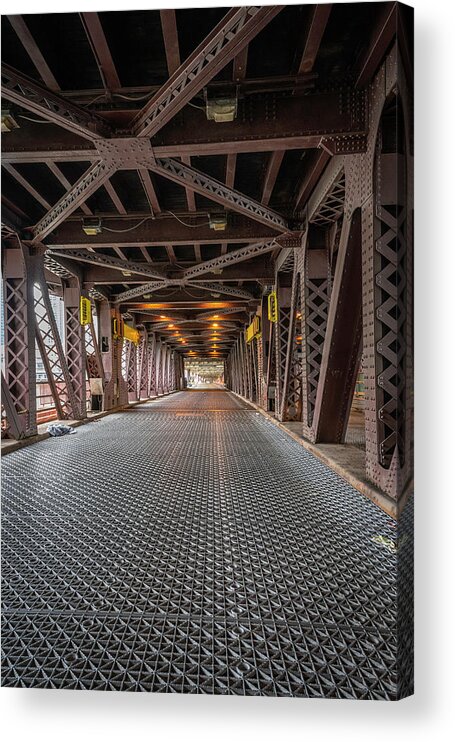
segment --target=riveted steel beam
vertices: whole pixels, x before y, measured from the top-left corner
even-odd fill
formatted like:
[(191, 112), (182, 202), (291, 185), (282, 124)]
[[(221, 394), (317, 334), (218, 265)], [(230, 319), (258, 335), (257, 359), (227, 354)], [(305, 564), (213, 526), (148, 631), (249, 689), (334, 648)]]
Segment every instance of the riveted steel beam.
[(249, 43), (284, 6), (244, 6), (231, 9), (220, 22), (145, 106), (133, 122), (132, 129), (136, 136), (151, 137), (161, 128), (199, 91)]
[(155, 162), (151, 165), (151, 169), (163, 176), (181, 185), (190, 187), (194, 191), (226, 207), (244, 214), (255, 220), (270, 226), (280, 232), (287, 231), (288, 227), (286, 220), (279, 214), (241, 193), (229, 188), (224, 184), (197, 170), (171, 158), (156, 158)]
[(113, 300), (117, 304), (122, 303), (136, 297), (141, 296), (145, 294), (152, 293), (161, 289), (169, 285), (169, 282), (157, 281), (153, 281), (133, 288), (116, 295)]
[(155, 269), (149, 264), (138, 263), (131, 261), (126, 261), (106, 255), (80, 250), (67, 250), (59, 252), (58, 250), (52, 250), (47, 253), (50, 257), (57, 256), (65, 258), (71, 258), (86, 263), (108, 267), (123, 272), (128, 271), (151, 277), (158, 279), (164, 279), (164, 275)]
[[(232, 122), (212, 124), (201, 111), (188, 107), (179, 114), (178, 121), (170, 121), (153, 139), (153, 152), (158, 157), (189, 157), (204, 154), (226, 154), (231, 156), (226, 175), (226, 186), (233, 187), (234, 180), (228, 176), (235, 170), (235, 154), (243, 152), (267, 152), (317, 148), (322, 137), (346, 137), (365, 134), (367, 130), (367, 116), (366, 93), (362, 90), (353, 90), (343, 86), (330, 92), (311, 92), (303, 97), (254, 96), (248, 102), (248, 116), (238, 118)], [(28, 124), (26, 128), (11, 132), (2, 144), (4, 162), (26, 162), (68, 160), (92, 160), (97, 154), (88, 140), (84, 141), (62, 129), (54, 133), (50, 150), (41, 126)], [(124, 141), (135, 142), (134, 138), (128, 137)], [(269, 115), (271, 106), (275, 115)]]
[[(194, 215), (183, 219), (194, 226), (187, 226), (170, 216), (151, 219), (149, 214), (124, 217), (119, 216), (102, 219), (102, 224), (107, 229), (94, 236), (88, 236), (83, 232), (80, 218), (67, 220), (46, 237), (46, 244), (54, 249), (66, 249), (132, 246), (141, 247), (191, 244), (196, 241), (201, 245), (225, 242), (229, 244), (267, 241), (276, 236), (276, 230), (268, 226), (254, 222), (240, 214), (229, 213), (227, 228), (222, 232), (216, 232), (207, 225), (207, 212)], [(146, 222), (140, 223), (145, 217), (149, 217)]]
[(279, 246), (276, 240), (273, 239), (265, 243), (258, 243), (247, 246), (192, 267), (185, 270), (183, 274), (183, 278), (192, 278), (216, 270), (222, 269), (226, 266), (238, 263), (260, 254), (265, 254), (274, 250)]
[(2, 87), (2, 97), (57, 125), (61, 126), (82, 137), (94, 141), (110, 133), (110, 127), (102, 118), (90, 113), (85, 109), (70, 103), (65, 99), (48, 90), (8, 65), (2, 65), (1, 75)]
[(91, 195), (102, 185), (105, 183), (115, 170), (115, 166), (112, 162), (100, 161), (92, 165), (76, 183), (38, 223), (33, 227), (33, 240), (36, 241), (43, 238), (70, 215), (74, 211)]
[(207, 282), (187, 281), (187, 285), (192, 286), (209, 291), (213, 293), (220, 293), (241, 298), (250, 301), (254, 301), (255, 297), (249, 292), (239, 287), (228, 286), (222, 283), (214, 282)]

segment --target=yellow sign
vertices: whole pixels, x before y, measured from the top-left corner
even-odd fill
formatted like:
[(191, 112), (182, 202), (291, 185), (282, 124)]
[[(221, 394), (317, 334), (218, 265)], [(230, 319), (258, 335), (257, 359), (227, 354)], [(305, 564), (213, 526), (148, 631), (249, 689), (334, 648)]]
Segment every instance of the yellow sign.
[(80, 299), (80, 323), (82, 326), (87, 325), (91, 323), (91, 303), (89, 299), (85, 297), (81, 296)]
[(135, 344), (139, 344), (140, 339), (140, 335), (139, 331), (123, 322), (123, 337), (129, 340)]
[(256, 315), (251, 323), (245, 332), (246, 341), (247, 343), (251, 342), (254, 338), (259, 337), (261, 333), (260, 330), (260, 319), (258, 315)]
[(274, 323), (278, 321), (278, 310), (277, 297), (276, 292), (271, 292), (268, 296), (268, 317), (269, 321)]

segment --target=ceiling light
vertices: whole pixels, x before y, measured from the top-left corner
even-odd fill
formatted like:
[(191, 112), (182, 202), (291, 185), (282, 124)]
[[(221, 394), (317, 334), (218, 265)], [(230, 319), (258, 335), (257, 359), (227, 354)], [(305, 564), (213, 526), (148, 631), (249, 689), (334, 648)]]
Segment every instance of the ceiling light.
[(224, 231), (227, 226), (227, 216), (224, 212), (220, 214), (209, 214), (209, 227), (215, 231)]
[(88, 236), (93, 236), (101, 233), (102, 229), (101, 218), (84, 218), (82, 222), (82, 228), (84, 233)]
[(124, 276), (131, 276), (132, 274), (132, 272), (128, 270), (123, 270), (121, 271)]
[(12, 115), (9, 109), (1, 109), (1, 133), (9, 133), (15, 129), (20, 128), (18, 124)]
[(220, 293), (211, 292), (211, 296), (214, 298), (218, 298), (220, 297)]
[(218, 123), (231, 122), (235, 120), (237, 113), (237, 97), (221, 97), (219, 98), (206, 99), (206, 112), (207, 120), (212, 120)]

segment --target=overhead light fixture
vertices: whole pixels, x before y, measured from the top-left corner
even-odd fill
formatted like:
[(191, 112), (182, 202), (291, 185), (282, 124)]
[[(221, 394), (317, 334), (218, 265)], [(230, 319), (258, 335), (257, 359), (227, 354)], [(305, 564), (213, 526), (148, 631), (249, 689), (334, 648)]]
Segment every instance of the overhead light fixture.
[(237, 89), (233, 92), (231, 87), (229, 92), (209, 99), (207, 89), (204, 89), (204, 94), (206, 105), (206, 112), (207, 120), (212, 120), (217, 123), (233, 122), (237, 116), (238, 104), (238, 96)]
[(216, 214), (209, 214), (209, 227), (215, 231), (225, 231), (227, 224), (227, 213), (218, 213)]
[(220, 297), (220, 293), (211, 292), (211, 296), (215, 298), (219, 298)]
[(128, 270), (123, 270), (121, 271), (124, 277), (125, 276), (131, 276), (132, 274), (132, 272)]
[(93, 236), (102, 233), (102, 224), (100, 218), (83, 218), (82, 225), (83, 232), (88, 236)]
[(14, 118), (10, 110), (8, 109), (1, 109), (1, 133), (9, 133), (15, 129), (20, 128), (18, 123)]

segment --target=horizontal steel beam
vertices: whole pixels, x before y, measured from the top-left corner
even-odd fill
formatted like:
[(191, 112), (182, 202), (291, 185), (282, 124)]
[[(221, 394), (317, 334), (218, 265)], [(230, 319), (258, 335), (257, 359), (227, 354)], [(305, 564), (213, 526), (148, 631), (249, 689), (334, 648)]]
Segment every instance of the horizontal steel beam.
[[(153, 140), (154, 153), (158, 157), (168, 157), (249, 152), (260, 152), (278, 150), (316, 148), (321, 138), (325, 136), (341, 136), (366, 133), (367, 127), (367, 105), (365, 93), (343, 87), (327, 93), (311, 93), (302, 97), (285, 97), (268, 100), (259, 99), (248, 100), (248, 114), (244, 117), (240, 115), (232, 122), (215, 124), (207, 120), (205, 114), (192, 108), (185, 109), (175, 121), (171, 121)], [(273, 117), (269, 114), (273, 107)]]
[[(273, 279), (273, 264), (259, 257), (251, 259), (247, 262), (226, 267), (220, 275), (209, 273), (198, 277), (199, 283), (218, 281), (268, 281)], [(128, 284), (143, 283), (145, 274), (134, 273), (126, 278), (119, 275), (119, 269), (113, 269), (99, 265), (87, 266), (84, 271), (84, 282), (102, 285), (127, 282)], [(148, 266), (158, 273), (168, 271), (171, 278), (172, 276), (169, 264), (144, 263), (143, 266)], [(61, 250), (58, 255), (66, 255), (66, 251)]]
[[(241, 215), (229, 214), (227, 228), (221, 232), (214, 231), (208, 226), (206, 213), (196, 217), (185, 217), (184, 221), (195, 226), (186, 226), (172, 217), (150, 219), (143, 224), (139, 224), (146, 215), (123, 217), (116, 217), (112, 219), (103, 219), (103, 224), (113, 231), (103, 231), (97, 235), (89, 237), (82, 231), (82, 220), (67, 220), (47, 236), (46, 244), (53, 248), (73, 249), (79, 247), (93, 248), (106, 246), (129, 247), (166, 246), (167, 244), (186, 245), (196, 242), (202, 245), (226, 242), (233, 244), (262, 241), (267, 241), (276, 236), (276, 231), (270, 227), (252, 221)], [(133, 229), (134, 225), (140, 225)]]
[[(240, 115), (232, 122), (215, 124), (207, 119), (203, 112), (187, 107), (179, 116), (178, 121), (171, 121), (153, 140), (153, 152), (158, 157), (181, 157), (202, 154), (232, 154), (244, 152), (259, 152), (316, 148), (322, 137), (342, 137), (367, 133), (366, 98), (364, 91), (353, 91), (343, 88), (325, 93), (311, 93), (303, 97), (276, 97), (254, 98), (248, 101), (248, 117)], [(97, 158), (97, 153), (88, 140), (84, 141), (62, 129), (54, 131), (51, 145), (42, 126), (27, 123), (27, 127), (15, 130), (2, 139), (3, 162), (35, 162), (83, 160), (89, 161)], [(273, 117), (269, 112), (273, 107)]]
[(114, 303), (123, 303), (136, 297), (158, 292), (164, 288), (175, 286), (183, 289), (187, 286), (196, 288), (203, 291), (242, 298), (250, 301), (255, 298), (251, 293), (241, 288), (228, 286), (220, 282), (209, 282), (199, 283), (195, 281), (189, 281), (181, 279), (167, 279), (164, 281), (158, 282), (158, 281), (146, 283), (132, 288), (118, 294), (113, 297)]

